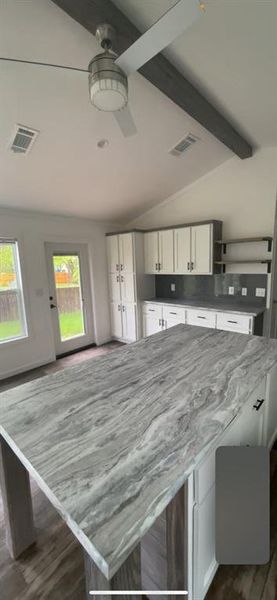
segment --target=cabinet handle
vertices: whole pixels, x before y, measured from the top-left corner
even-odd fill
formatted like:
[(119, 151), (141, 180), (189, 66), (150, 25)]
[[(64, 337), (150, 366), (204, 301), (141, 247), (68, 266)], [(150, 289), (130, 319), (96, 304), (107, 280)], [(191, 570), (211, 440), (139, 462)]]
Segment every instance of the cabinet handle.
[(169, 314), (173, 315), (177, 315), (177, 313), (175, 312), (169, 312)]
[(119, 275), (116, 276), (116, 281), (119, 282)]
[(160, 272), (161, 268), (161, 263), (158, 263), (158, 269)]
[(265, 400), (266, 399), (258, 399), (256, 403), (256, 404), (253, 405), (253, 407), (257, 412), (260, 409)]
[(158, 270), (158, 263), (155, 263), (155, 270)]
[(233, 320), (229, 320), (226, 322), (233, 324), (238, 324), (238, 322)]
[(121, 311), (121, 306), (122, 305), (118, 304), (118, 311)]
[(148, 309), (150, 313), (151, 312), (155, 312), (155, 309)]
[(202, 319), (206, 320), (206, 317), (204, 316), (197, 316), (198, 319)]
[(119, 271), (119, 264), (116, 264), (116, 271)]
[(122, 312), (125, 312), (125, 307), (126, 306), (122, 305)]
[(123, 269), (124, 265), (122, 264), (120, 264), (120, 270), (123, 271)]
[(163, 320), (159, 319), (159, 326), (162, 326), (162, 321)]
[(191, 262), (191, 270), (195, 269), (194, 268), (194, 262)]
[(124, 278), (125, 277), (121, 276), (121, 282), (124, 282)]
[(188, 260), (187, 265), (187, 270), (190, 271), (190, 263)]

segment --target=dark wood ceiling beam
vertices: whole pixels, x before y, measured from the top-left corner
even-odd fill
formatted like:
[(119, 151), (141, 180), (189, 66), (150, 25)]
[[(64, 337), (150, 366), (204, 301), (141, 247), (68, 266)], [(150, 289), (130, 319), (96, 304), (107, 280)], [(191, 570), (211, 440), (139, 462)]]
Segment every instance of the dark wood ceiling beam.
[[(250, 144), (214, 106), (161, 54), (160, 53), (143, 66), (139, 71), (142, 75), (189, 115), (197, 121), (220, 141), (242, 159), (252, 156), (253, 150)], [(113, 26), (116, 31), (115, 52), (120, 55), (142, 34), (117, 7), (109, 0), (51, 0), (94, 35), (97, 27), (101, 23), (106, 22)]]

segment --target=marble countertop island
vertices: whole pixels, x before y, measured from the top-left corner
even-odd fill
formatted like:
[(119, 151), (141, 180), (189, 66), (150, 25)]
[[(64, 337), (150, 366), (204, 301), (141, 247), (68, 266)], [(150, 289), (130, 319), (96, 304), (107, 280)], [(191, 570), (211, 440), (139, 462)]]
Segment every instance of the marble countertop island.
[(107, 578), (112, 577), (180, 488), (202, 455), (243, 406), (247, 397), (277, 361), (277, 341), (259, 337), (183, 325), (177, 326), (117, 350), (103, 357), (88, 360), (82, 363), (0, 394), (0, 433), (25, 465), (91, 557)]

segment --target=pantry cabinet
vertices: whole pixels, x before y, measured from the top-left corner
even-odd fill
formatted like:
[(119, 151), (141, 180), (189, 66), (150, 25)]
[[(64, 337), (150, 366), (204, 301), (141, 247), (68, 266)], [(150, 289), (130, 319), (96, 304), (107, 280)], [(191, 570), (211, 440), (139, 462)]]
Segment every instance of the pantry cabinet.
[(154, 293), (154, 282), (152, 278), (146, 278), (144, 274), (144, 260), (143, 233), (137, 232), (128, 232), (124, 233), (107, 235), (107, 248), (108, 276), (110, 307), (111, 331), (113, 338), (128, 342), (135, 341), (141, 337), (141, 319), (139, 307), (139, 302)]

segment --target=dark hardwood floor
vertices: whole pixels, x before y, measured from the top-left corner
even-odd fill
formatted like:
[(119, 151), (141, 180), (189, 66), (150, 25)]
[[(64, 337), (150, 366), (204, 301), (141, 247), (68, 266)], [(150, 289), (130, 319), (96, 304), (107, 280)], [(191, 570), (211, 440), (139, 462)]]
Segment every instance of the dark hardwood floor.
[[(0, 600), (84, 600), (85, 594), (83, 554), (81, 547), (57, 513), (33, 481), (32, 488), (35, 522), (37, 533), (37, 543), (16, 561), (11, 559), (6, 548), (2, 507), (0, 495)], [(220, 567), (205, 600), (277, 600), (277, 448), (271, 454), (272, 481), (271, 488), (271, 562), (267, 565), (256, 567)], [(114, 350), (119, 344), (115, 342), (99, 348), (94, 348), (60, 359), (54, 363), (0, 383), (0, 391), (4, 390), (86, 359)]]

